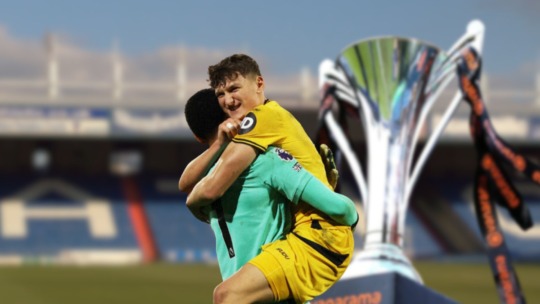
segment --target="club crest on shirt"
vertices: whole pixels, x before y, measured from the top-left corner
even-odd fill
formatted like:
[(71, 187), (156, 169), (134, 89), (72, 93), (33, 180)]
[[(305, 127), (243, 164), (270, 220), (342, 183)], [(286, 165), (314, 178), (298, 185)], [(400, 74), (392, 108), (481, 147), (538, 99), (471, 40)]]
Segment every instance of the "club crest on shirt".
[(292, 155), (283, 149), (279, 148), (276, 148), (274, 151), (281, 159), (285, 161), (289, 161), (293, 159)]
[(240, 127), (239, 134), (245, 134), (252, 130), (255, 127), (256, 123), (256, 116), (251, 112), (249, 112), (244, 118), (241, 123)]

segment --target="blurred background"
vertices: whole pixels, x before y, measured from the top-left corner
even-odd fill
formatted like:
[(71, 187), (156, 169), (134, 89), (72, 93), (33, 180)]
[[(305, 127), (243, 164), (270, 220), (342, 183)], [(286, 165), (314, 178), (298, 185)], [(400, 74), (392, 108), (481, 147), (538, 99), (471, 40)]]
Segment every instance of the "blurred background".
[[(496, 130), (506, 141), (537, 162), (540, 154), (540, 4), (534, 0), (504, 1), (462, 0), (440, 3), (418, 0), (401, 3), (340, 1), (324, 4), (301, 1), (287, 3), (195, 1), (41, 1), (23, 0), (0, 4), (0, 264), (19, 267), (0, 267), (0, 281), (18, 286), (10, 303), (48, 303), (44, 292), (29, 298), (26, 283), (17, 284), (29, 265), (124, 265), (128, 268), (158, 263), (157, 269), (175, 272), (210, 272), (205, 289), (187, 288), (183, 295), (196, 292), (207, 297), (199, 303), (207, 303), (213, 287), (220, 280), (216, 268), (175, 268), (184, 265), (215, 265), (214, 238), (209, 227), (195, 219), (185, 207), (185, 194), (178, 192), (177, 181), (187, 163), (205, 149), (192, 138), (182, 111), (187, 97), (207, 85), (206, 67), (233, 53), (244, 52), (258, 60), (267, 85), (266, 96), (278, 101), (295, 115), (313, 139), (317, 132), (319, 107), (318, 64), (325, 58), (335, 59), (346, 46), (368, 37), (392, 35), (417, 38), (447, 49), (465, 32), (467, 22), (480, 18), (486, 26), (481, 86)], [(488, 292), (496, 300), (496, 291), (485, 257), (485, 248), (475, 219), (472, 190), (476, 156), (468, 130), (469, 108), (464, 102), (458, 109), (428, 161), (415, 188), (407, 218), (405, 251), (415, 263), (470, 263), (482, 269)], [(502, 208), (497, 214), (513, 259), (534, 268), (540, 257), (540, 225), (523, 232)], [(540, 218), (540, 187), (519, 176), (513, 176), (537, 222)], [(426, 134), (437, 123), (456, 89), (455, 85), (443, 94), (426, 121)], [(349, 172), (342, 171), (342, 191), (355, 199), (361, 212), (361, 206)], [(361, 157), (366, 148), (360, 126), (352, 142)], [(173, 287), (188, 283), (175, 276), (168, 283)], [(360, 250), (363, 229), (357, 229), (356, 240)], [(158, 271), (142, 280), (166, 276)], [(32, 267), (28, 277), (41, 271)]]

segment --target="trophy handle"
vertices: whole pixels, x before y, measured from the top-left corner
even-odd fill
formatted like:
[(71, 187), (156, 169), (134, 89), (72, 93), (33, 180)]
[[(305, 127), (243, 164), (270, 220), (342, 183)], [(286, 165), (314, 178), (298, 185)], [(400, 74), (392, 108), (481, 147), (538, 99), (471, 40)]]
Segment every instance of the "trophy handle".
[[(360, 201), (363, 202), (367, 200), (367, 186), (365, 177), (362, 173), (362, 168), (361, 164), (353, 150), (342, 129), (336, 121), (331, 111), (327, 111), (324, 115), (323, 119), (330, 131), (330, 133), (340, 150), (344, 155), (356, 182), (361, 197)], [(319, 66), (319, 87), (322, 88), (325, 84), (329, 83), (334, 85), (336, 89), (335, 93), (340, 99), (357, 107), (355, 100), (355, 93), (346, 85), (347, 81), (342, 71), (338, 71), (333, 61), (329, 59), (324, 59)]]
[(356, 156), (345, 135), (343, 131), (330, 112), (327, 112), (325, 115), (324, 120), (327, 125), (339, 148), (342, 153), (343, 153), (357, 184), (361, 197), (361, 202), (367, 201), (367, 187), (365, 178), (362, 172), (362, 168), (360, 162)]
[[(441, 63), (436, 71), (435, 75), (439, 74), (432, 84), (428, 88), (428, 92), (434, 90), (433, 94), (429, 96), (426, 107), (423, 108), (419, 118), (419, 123), (414, 135), (413, 142), (417, 142), (421, 129), (419, 126), (422, 126), (432, 105), (448, 84), (455, 76), (455, 63), (462, 50), (466, 47), (471, 46), (481, 53), (483, 43), (485, 27), (481, 21), (477, 20), (472, 20), (467, 26), (466, 33), (449, 49), (447, 58)], [(450, 103), (441, 120), (428, 139), (412, 171), (409, 167), (407, 171), (411, 173), (406, 184), (404, 201), (406, 202), (402, 207), (404, 212), (407, 209), (410, 196), (419, 174), (424, 165), (436, 142), (446, 127), (459, 104), (462, 98), (462, 93), (458, 90)], [(408, 163), (412, 165), (412, 159), (416, 146), (413, 146), (413, 150), (410, 154)]]

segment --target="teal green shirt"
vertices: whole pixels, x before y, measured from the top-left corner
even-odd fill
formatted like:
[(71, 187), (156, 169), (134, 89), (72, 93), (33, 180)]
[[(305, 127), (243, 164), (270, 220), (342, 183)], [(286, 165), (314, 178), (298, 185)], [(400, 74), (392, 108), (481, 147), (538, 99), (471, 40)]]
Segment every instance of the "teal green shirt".
[[(216, 253), (223, 280), (227, 279), (250, 260), (261, 252), (261, 246), (283, 238), (291, 229), (292, 218), (288, 197), (298, 202), (303, 187), (313, 176), (302, 169), (298, 162), (289, 154), (282, 149), (271, 147), (264, 153), (260, 154), (232, 185), (221, 198), (221, 203), (236, 255), (232, 259), (228, 253), (214, 209), (210, 213), (210, 223), (216, 238)], [(279, 182), (280, 186), (274, 186), (276, 178)]]

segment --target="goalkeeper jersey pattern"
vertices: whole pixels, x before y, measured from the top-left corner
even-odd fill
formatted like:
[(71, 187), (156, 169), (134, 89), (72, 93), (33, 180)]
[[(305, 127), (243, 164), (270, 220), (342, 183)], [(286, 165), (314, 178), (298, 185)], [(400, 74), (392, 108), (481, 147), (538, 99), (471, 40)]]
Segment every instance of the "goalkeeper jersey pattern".
[[(233, 138), (234, 142), (250, 145), (263, 153), (270, 145), (282, 148), (294, 156), (303, 167), (330, 188), (322, 161), (315, 146), (301, 125), (292, 114), (279, 105), (276, 101), (271, 100), (262, 105), (256, 107), (250, 112), (246, 116), (243, 120), (238, 135)], [(295, 215), (295, 226), (311, 222), (312, 219), (319, 220), (330, 220), (325, 214), (317, 210), (305, 203), (301, 202), (294, 211)]]
[(261, 246), (283, 238), (291, 230), (292, 220), (290, 201), (296, 204), (307, 183), (314, 177), (305, 170), (301, 166), (291, 155), (282, 149), (274, 147), (270, 147), (267, 152), (260, 154), (232, 185), (221, 198), (221, 203), (226, 223), (229, 230), (236, 256), (230, 258), (227, 246), (223, 238), (215, 209), (210, 212), (210, 223), (216, 238), (216, 251), (219, 265), (223, 280), (227, 279), (249, 261), (261, 252)]

